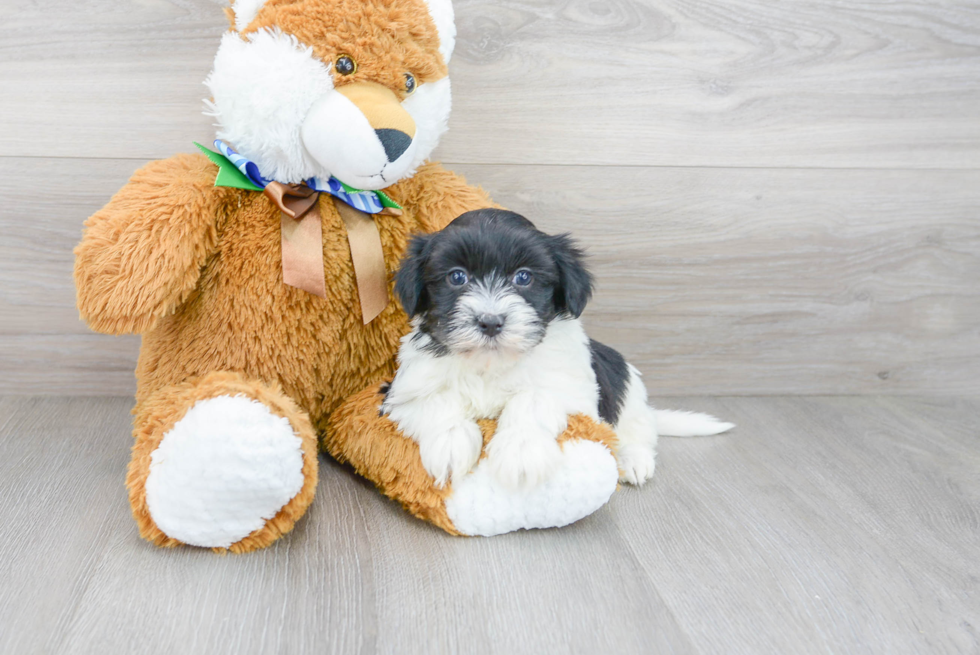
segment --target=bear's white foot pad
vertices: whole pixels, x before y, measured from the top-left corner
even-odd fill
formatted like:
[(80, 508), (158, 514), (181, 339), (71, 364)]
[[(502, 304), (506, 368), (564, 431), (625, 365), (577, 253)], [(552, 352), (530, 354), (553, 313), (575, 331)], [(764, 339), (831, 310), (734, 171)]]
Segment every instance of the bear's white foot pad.
[(147, 506), (156, 525), (167, 535), (184, 543), (204, 547), (228, 547), (260, 528), (300, 491), (304, 483), (302, 443), (287, 419), (274, 415), (263, 403), (241, 396), (219, 396), (197, 402), (164, 436), (158, 448), (152, 453), (149, 474), (145, 485)]
[(472, 536), (491, 536), (522, 529), (561, 527), (572, 523), (593, 513), (608, 501), (616, 488), (618, 479), (618, 468), (614, 457), (606, 447), (599, 443), (583, 440), (564, 442), (562, 463), (545, 482), (527, 491), (508, 489), (499, 484), (491, 473), (485, 457), (471, 473), (458, 482), (452, 482), (452, 494), (446, 501), (447, 514), (459, 532)]

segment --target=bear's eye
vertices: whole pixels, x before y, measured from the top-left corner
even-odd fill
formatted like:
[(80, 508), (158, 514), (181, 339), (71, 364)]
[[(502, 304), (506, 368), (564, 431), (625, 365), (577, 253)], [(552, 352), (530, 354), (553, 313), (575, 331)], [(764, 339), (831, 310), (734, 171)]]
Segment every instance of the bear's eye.
[(468, 282), (468, 275), (463, 269), (453, 269), (447, 276), (449, 283), (453, 286), (462, 286)]
[(525, 269), (521, 269), (515, 273), (513, 279), (513, 283), (517, 286), (528, 286), (532, 280), (532, 276), (531, 272)]
[(416, 89), (417, 85), (415, 77), (410, 73), (405, 73), (405, 89), (407, 94), (411, 95)]
[(357, 64), (349, 55), (343, 54), (336, 59), (335, 68), (339, 74), (346, 76), (355, 73), (357, 69)]

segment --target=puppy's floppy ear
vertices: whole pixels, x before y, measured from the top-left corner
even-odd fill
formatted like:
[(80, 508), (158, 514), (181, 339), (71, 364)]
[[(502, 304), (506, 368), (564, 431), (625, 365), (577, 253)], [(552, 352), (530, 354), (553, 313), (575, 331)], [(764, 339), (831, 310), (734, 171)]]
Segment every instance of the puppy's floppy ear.
[(395, 292), (409, 317), (413, 317), (428, 309), (429, 299), (425, 289), (424, 272), (427, 262), (431, 235), (420, 234), (413, 237), (409, 243), (398, 271), (395, 276)]
[(584, 253), (575, 243), (568, 234), (562, 234), (549, 237), (551, 250), (558, 270), (559, 281), (555, 291), (555, 304), (559, 312), (567, 313), (577, 319), (582, 313), (592, 294), (593, 288), (593, 278), (585, 266), (584, 261)]

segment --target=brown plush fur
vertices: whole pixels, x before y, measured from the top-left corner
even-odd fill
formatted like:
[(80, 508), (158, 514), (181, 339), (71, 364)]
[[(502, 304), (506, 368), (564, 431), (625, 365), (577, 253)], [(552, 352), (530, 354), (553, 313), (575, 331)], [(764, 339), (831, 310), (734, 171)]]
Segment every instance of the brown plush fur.
[(445, 499), (452, 493), (449, 485), (442, 489), (434, 487), (432, 478), (423, 468), (415, 442), (401, 435), (394, 424), (386, 418), (378, 415), (382, 397), (379, 391), (380, 384), (375, 384), (346, 400), (331, 417), (329, 427), (321, 441), (323, 448), (339, 461), (351, 464), (358, 473), (372, 481), (383, 494), (401, 503), (403, 507), (417, 517), (433, 523), (451, 534), (458, 534), (445, 511)]
[[(160, 545), (174, 545), (154, 526), (140, 498), (148, 457), (163, 435), (188, 409), (191, 396), (180, 396), (178, 391), (218, 372), (235, 372), (255, 395), (262, 384), (274, 386), (279, 399), (269, 407), (283, 406), (290, 399), (319, 433), (326, 429), (328, 416), (344, 398), (393, 373), (398, 340), (408, 330), (407, 319), (394, 297), (382, 314), (365, 327), (362, 323), (346, 234), (333, 202), (325, 193), (320, 202), (327, 297), (322, 299), (282, 283), (280, 244), (280, 211), (261, 193), (212, 186), (217, 168), (201, 155), (182, 155), (148, 164), (101, 210), (87, 220), (84, 238), (76, 250), (75, 272), (80, 314), (96, 330), (110, 333), (139, 332), (144, 337), (138, 366), (134, 432), (137, 441), (130, 476), (134, 513), (143, 536)], [(405, 210), (401, 217), (377, 217), (388, 273), (395, 269), (411, 232), (438, 230), (462, 212), (492, 205), (486, 194), (435, 164), (426, 164), (414, 176), (386, 190)], [(291, 526), (292, 514), (301, 515), (309, 499), (300, 498), (283, 509), (288, 520), (271, 522), (266, 530), (233, 546), (236, 552), (266, 545)]]
[(266, 384), (248, 379), (240, 374), (228, 372), (215, 372), (161, 390), (141, 406), (136, 418), (135, 441), (126, 481), (133, 513), (143, 538), (163, 547), (172, 547), (182, 543), (161, 532), (151, 518), (146, 502), (145, 485), (153, 452), (159, 445), (163, 437), (186, 413), (196, 402), (221, 395), (242, 396), (262, 402), (273, 414), (288, 419), (295, 432), (302, 440), (304, 484), (299, 493), (260, 529), (232, 545), (229, 550), (239, 553), (265, 547), (292, 529), (296, 521), (305, 513), (315, 494), (318, 468), (316, 434), (306, 414), (275, 384)]
[[(87, 221), (84, 239), (75, 251), (79, 311), (94, 329), (110, 333), (143, 332), (144, 338), (137, 373), (138, 382), (136, 414), (156, 391), (214, 371), (238, 371), (252, 379), (281, 383), (285, 393), (310, 415), (317, 429), (324, 429), (327, 417), (342, 399), (393, 372), (393, 358), (400, 336), (407, 331), (407, 319), (394, 297), (380, 317), (363, 326), (344, 225), (332, 201), (325, 193), (320, 199), (327, 296), (322, 299), (282, 283), (280, 245), (280, 210), (260, 193), (212, 186), (217, 168), (202, 156), (183, 155), (147, 165), (101, 210)], [(492, 205), (486, 195), (433, 163), (423, 166), (416, 175), (389, 188), (387, 193), (406, 209), (401, 217), (377, 217), (388, 273), (394, 272), (411, 232), (438, 230), (461, 212)]]
[[(423, 468), (416, 443), (403, 435), (387, 417), (379, 415), (381, 401), (380, 384), (376, 384), (349, 398), (331, 417), (330, 427), (322, 441), (323, 447), (338, 461), (350, 463), (358, 473), (372, 481), (383, 494), (397, 501), (414, 516), (430, 522), (453, 535), (460, 535), (445, 510), (445, 501), (452, 493), (451, 484), (441, 489), (434, 487), (434, 480)], [(616, 436), (606, 423), (598, 424), (582, 414), (569, 417), (567, 430), (559, 437), (559, 442), (582, 439), (600, 442), (613, 452)], [(484, 455), (497, 423), (491, 420), (478, 421), (484, 435)]]
[(382, 84), (404, 97), (404, 73), (411, 72), (421, 84), (437, 80), (447, 75), (446, 65), (438, 51), (439, 43), (438, 33), (423, 0), (269, 0), (242, 34), (248, 34), (258, 29), (276, 26), (313, 48), (316, 57), (326, 62), (333, 62), (341, 53), (350, 56), (357, 64), (357, 71), (351, 75), (334, 78), (337, 86), (364, 80)]

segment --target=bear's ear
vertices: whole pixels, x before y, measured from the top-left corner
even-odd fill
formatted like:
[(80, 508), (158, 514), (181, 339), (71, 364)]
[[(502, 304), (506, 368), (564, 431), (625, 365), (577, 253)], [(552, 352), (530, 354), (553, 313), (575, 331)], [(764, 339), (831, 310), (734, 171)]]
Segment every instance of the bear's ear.
[(429, 255), (429, 245), (432, 235), (420, 234), (413, 237), (408, 246), (395, 277), (395, 293), (398, 297), (404, 310), (409, 317), (413, 317), (427, 310), (429, 306), (429, 301), (425, 286), (424, 275)]
[(557, 310), (577, 318), (581, 315), (592, 294), (593, 288), (593, 280), (584, 263), (584, 253), (574, 242), (568, 234), (562, 234), (549, 237), (552, 253), (558, 272), (559, 281), (554, 293), (554, 300)]
[(440, 41), (439, 51), (447, 65), (450, 60), (455, 46), (456, 30), (454, 19), (454, 11), (451, 0), (424, 0), (437, 29)]
[(265, 4), (267, 0), (232, 0), (232, 4), (230, 8), (232, 24), (234, 29), (239, 32), (243, 31), (255, 18), (259, 11)]

